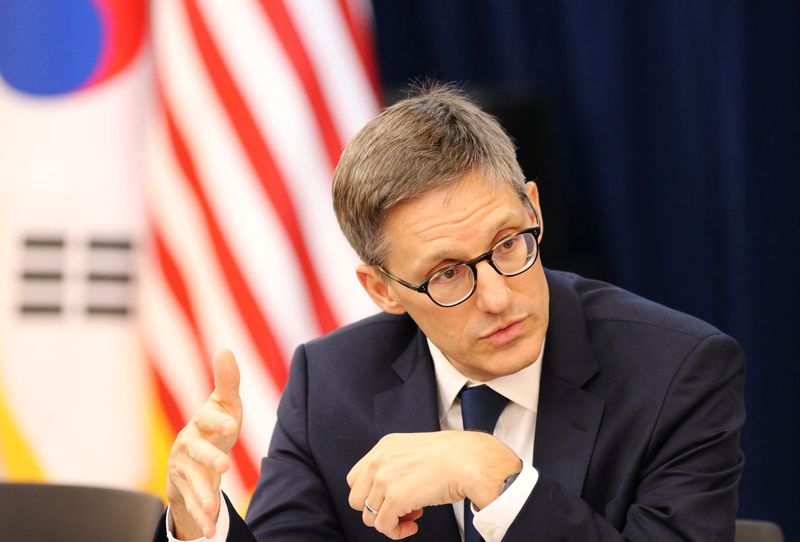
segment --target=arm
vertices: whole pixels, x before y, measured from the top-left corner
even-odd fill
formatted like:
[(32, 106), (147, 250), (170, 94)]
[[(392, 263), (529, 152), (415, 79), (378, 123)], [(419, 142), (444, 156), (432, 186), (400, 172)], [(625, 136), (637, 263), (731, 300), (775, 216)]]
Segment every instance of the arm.
[(271, 540), (312, 542), (319, 540), (344, 542), (345, 536), (324, 481), (310, 451), (307, 414), (308, 384), (307, 365), (304, 346), (300, 346), (293, 357), (289, 379), (279, 404), (277, 421), (271, 441), (268, 455), (262, 462), (260, 479), (247, 512), (247, 522), (257, 540)]
[[(734, 341), (719, 333), (701, 341), (679, 367), (664, 399), (639, 470), (639, 482), (630, 500), (609, 503), (601, 516), (580, 498), (568, 492), (542, 472), (533, 492), (508, 531), (504, 540), (514, 542), (533, 540), (634, 541), (657, 540), (724, 541), (733, 540), (734, 524), (738, 501), (737, 490), (743, 462), (739, 446), (740, 433), (744, 418), (743, 392), (744, 362), (742, 353)], [(611, 524), (617, 515), (623, 527), (621, 533)]]

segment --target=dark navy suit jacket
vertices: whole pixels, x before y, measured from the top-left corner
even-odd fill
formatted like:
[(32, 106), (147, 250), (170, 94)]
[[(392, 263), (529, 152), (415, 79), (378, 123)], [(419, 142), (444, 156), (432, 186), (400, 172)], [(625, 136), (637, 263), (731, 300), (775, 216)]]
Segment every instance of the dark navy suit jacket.
[[(533, 463), (540, 473), (539, 482), (505, 536), (506, 541), (605, 540), (666, 541), (676, 540), (733, 541), (738, 485), (743, 462), (739, 442), (744, 416), (743, 398), (744, 360), (736, 342), (706, 323), (651, 302), (613, 286), (566, 273), (548, 270), (550, 317), (543, 363)], [(278, 420), (245, 524), (231, 507), (231, 540), (288, 541), (386, 541), (386, 537), (362, 524), (361, 514), (348, 507), (346, 473), (386, 433), (439, 430), (434, 370), (425, 337), (409, 317), (380, 314), (299, 347), (293, 358), (289, 382), (280, 402)], [(426, 508), (413, 541), (459, 541), (459, 536), (451, 505)]]

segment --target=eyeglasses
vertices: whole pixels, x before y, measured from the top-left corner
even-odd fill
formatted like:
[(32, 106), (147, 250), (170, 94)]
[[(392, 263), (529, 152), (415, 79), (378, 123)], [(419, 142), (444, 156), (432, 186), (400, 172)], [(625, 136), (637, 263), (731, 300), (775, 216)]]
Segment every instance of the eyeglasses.
[(485, 260), (499, 274), (506, 277), (512, 277), (527, 271), (536, 261), (538, 254), (538, 241), (541, 227), (538, 225), (521, 231), (496, 243), (490, 250), (467, 262), (456, 262), (435, 272), (417, 285), (412, 284), (393, 275), (380, 266), (380, 270), (391, 279), (408, 288), (427, 295), (436, 304), (443, 307), (455, 306), (467, 300), (475, 292), (477, 281), (477, 264)]

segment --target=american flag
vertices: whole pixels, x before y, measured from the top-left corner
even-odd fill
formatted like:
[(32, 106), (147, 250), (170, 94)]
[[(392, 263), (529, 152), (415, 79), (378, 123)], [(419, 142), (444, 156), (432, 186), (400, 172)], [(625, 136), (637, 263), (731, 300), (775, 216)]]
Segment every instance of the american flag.
[(261, 457), (266, 453), (279, 395), (287, 379), (289, 358), (297, 344), (375, 311), (354, 277), (356, 257), (338, 229), (330, 199), (332, 173), (345, 143), (379, 108), (378, 90), (369, 29), (370, 17), (366, 0), (153, 0), (152, 7), (152, 43), (158, 103), (147, 137), (146, 200), (150, 251), (141, 268), (139, 318), (145, 355), (154, 377), (161, 414), (156, 412), (153, 428), (153, 454), (163, 458), (170, 442), (212, 389), (211, 354), (223, 346), (231, 349), (239, 361), (245, 418), (240, 439), (232, 453), (233, 468), (222, 484), (242, 505), (256, 482)]

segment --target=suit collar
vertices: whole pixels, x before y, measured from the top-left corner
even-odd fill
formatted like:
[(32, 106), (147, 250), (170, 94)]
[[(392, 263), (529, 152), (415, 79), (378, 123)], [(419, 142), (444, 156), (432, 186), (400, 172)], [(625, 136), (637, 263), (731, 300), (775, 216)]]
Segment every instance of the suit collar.
[(549, 291), (549, 319), (544, 357), (543, 371), (577, 387), (581, 387), (596, 374), (599, 368), (590, 340), (582, 304), (577, 292), (569, 281), (570, 274), (545, 270)]

